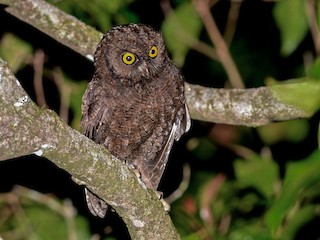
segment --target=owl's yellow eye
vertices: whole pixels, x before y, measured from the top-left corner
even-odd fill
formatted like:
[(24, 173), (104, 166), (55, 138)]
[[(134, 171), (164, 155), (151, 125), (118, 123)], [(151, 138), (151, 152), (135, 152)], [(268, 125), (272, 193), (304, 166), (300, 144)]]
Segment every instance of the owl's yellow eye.
[(153, 46), (152, 46), (149, 52), (149, 57), (154, 58), (158, 55), (158, 49), (155, 45)]
[(124, 54), (123, 53), (122, 60), (123, 62), (128, 65), (132, 65), (136, 60), (136, 58), (134, 54), (128, 52)]

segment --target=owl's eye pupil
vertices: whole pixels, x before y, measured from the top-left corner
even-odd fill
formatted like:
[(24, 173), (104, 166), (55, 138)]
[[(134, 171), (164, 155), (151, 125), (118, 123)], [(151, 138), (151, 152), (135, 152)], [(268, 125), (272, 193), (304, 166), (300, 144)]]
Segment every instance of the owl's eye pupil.
[(132, 59), (132, 57), (131, 56), (127, 56), (126, 59), (129, 63)]

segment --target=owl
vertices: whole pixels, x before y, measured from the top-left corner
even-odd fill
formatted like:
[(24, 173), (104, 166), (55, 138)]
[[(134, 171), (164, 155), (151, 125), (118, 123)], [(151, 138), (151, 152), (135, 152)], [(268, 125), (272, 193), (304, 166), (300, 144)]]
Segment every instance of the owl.
[[(161, 178), (167, 164), (170, 151), (174, 141), (179, 139), (190, 127), (190, 119), (184, 95), (184, 81), (179, 69), (174, 64), (167, 53), (162, 36), (150, 26), (139, 24), (131, 24), (114, 27), (106, 33), (98, 45), (94, 58), (95, 72), (84, 94), (82, 104), (82, 115), (81, 126), (84, 134), (97, 143), (106, 147), (109, 152), (120, 160), (133, 167), (140, 173), (141, 179), (147, 187), (157, 190)], [(93, 215), (103, 218), (106, 214), (107, 204), (87, 189), (85, 191), (88, 208)]]

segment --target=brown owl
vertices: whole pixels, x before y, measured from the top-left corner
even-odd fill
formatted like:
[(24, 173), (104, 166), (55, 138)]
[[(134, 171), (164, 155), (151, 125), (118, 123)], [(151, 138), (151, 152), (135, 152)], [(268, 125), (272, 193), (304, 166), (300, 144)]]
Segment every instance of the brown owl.
[[(147, 187), (156, 190), (165, 169), (174, 140), (178, 140), (182, 134), (188, 131), (190, 127), (190, 119), (186, 105), (184, 94), (184, 82), (181, 73), (169, 57), (165, 47), (163, 39), (160, 34), (150, 27), (142, 24), (128, 24), (130, 25), (117, 26), (108, 31), (98, 45), (94, 59), (95, 71), (92, 79), (83, 97), (82, 110), (83, 117), (81, 123), (84, 134), (97, 143), (104, 145), (114, 156), (132, 166), (140, 172), (141, 178)], [(86, 198), (89, 209), (94, 216), (105, 217), (108, 204), (86, 189)]]

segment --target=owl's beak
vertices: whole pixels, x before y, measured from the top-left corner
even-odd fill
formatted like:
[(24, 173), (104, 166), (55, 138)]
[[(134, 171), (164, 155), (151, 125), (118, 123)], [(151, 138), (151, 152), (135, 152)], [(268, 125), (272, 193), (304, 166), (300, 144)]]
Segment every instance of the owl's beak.
[(147, 64), (144, 60), (138, 67), (138, 70), (144, 78), (149, 78), (150, 74)]

